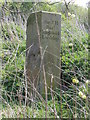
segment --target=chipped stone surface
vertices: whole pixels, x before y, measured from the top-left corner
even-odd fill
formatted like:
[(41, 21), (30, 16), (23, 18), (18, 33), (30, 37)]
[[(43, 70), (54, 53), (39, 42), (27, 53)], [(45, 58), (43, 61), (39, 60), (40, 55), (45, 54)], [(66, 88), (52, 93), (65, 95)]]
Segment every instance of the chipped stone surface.
[[(37, 20), (39, 29), (40, 37), (40, 42), (42, 50), (43, 58), (43, 63), (45, 67), (46, 76), (47, 84), (50, 88), (50, 83), (51, 75), (49, 74), (53, 74), (55, 76), (53, 82), (53, 86), (54, 90), (58, 85), (57, 84), (58, 81), (60, 84), (60, 79), (55, 78), (57, 77), (60, 78), (60, 51), (61, 27), (61, 15), (59, 14), (54, 13), (50, 13), (42, 11), (43, 12), (39, 12), (33, 13), (29, 16), (27, 23), (27, 32), (26, 49), (27, 49), (26, 54), (26, 72), (28, 80), (28, 87), (31, 82), (35, 84), (34, 85), (41, 94), (44, 94), (44, 86), (43, 73), (41, 63), (41, 57), (39, 41), (38, 36), (36, 21), (35, 14), (37, 15)], [(49, 90), (48, 91), (49, 93)]]

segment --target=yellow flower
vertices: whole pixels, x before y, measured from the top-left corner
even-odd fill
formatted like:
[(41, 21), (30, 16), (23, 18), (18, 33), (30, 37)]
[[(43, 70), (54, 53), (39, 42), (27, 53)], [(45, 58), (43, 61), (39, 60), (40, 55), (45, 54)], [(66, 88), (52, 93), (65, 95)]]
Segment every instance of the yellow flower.
[(72, 14), (68, 12), (68, 16), (70, 17), (71, 15)]
[(83, 95), (83, 94), (80, 90), (79, 95), (81, 98)]
[(78, 83), (80, 82), (76, 79), (73, 79), (72, 82), (77, 84)]
[(86, 95), (83, 94), (82, 98), (85, 99), (86, 99)]
[(74, 45), (71, 43), (69, 43), (69, 47), (72, 47)]
[(70, 15), (74, 18), (75, 18), (75, 14)]
[(80, 97), (84, 99), (86, 99), (86, 95), (84, 94), (80, 91), (79, 94)]

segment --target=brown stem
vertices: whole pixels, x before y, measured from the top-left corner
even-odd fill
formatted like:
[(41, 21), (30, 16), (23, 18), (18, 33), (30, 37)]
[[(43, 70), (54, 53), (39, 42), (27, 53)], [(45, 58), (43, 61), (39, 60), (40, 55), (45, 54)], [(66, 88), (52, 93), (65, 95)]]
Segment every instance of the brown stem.
[[(45, 118), (47, 118), (47, 84), (46, 79), (45, 70), (44, 63), (43, 65), (41, 64), (43, 68), (44, 81), (45, 85), (45, 95), (46, 99), (45, 104), (45, 110), (46, 108), (45, 113)], [(37, 29), (38, 37), (40, 50), (41, 58), (41, 63), (43, 61), (43, 57), (41, 45), (40, 36), (39, 28), (38, 23), (38, 19), (37, 21), (38, 17), (37, 19), (37, 13), (35, 12), (36, 21)]]
[(55, 103), (52, 90), (53, 88), (52, 84), (53, 80), (53, 75), (51, 75), (51, 94), (52, 100), (54, 107), (54, 112), (55, 118), (58, 118), (57, 113), (55, 106)]

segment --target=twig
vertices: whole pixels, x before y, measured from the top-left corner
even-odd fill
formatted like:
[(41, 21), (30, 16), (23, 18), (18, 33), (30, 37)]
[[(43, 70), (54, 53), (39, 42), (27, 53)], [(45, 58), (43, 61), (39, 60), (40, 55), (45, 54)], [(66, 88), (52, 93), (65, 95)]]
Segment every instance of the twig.
[(51, 75), (51, 95), (54, 107), (54, 112), (55, 118), (59, 118), (59, 115), (58, 117), (57, 113), (55, 106), (55, 103), (52, 90), (53, 88), (52, 84), (53, 80), (53, 75)]

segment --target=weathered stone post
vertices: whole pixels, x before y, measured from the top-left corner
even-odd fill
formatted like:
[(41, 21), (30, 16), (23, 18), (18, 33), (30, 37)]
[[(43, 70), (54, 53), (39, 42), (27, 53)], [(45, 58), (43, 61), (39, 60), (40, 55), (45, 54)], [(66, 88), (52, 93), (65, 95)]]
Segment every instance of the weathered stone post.
[[(26, 50), (27, 48), (26, 55), (26, 73), (27, 77), (28, 93), (31, 93), (34, 85), (36, 89), (37, 89), (39, 93), (43, 95), (45, 90), (44, 80), (42, 68), (42, 64), (44, 64), (46, 77), (47, 85), (47, 87), (50, 87), (51, 73), (54, 77), (53, 82), (53, 89), (57, 89), (56, 88), (60, 82), (60, 50), (61, 32), (61, 16), (60, 14), (52, 13), (41, 11), (40, 12), (36, 12), (31, 14), (28, 19), (27, 22), (27, 28), (26, 35), (27, 33), (26, 46)], [(48, 92), (50, 91), (48, 88)], [(41, 53), (42, 50), (42, 55)]]

